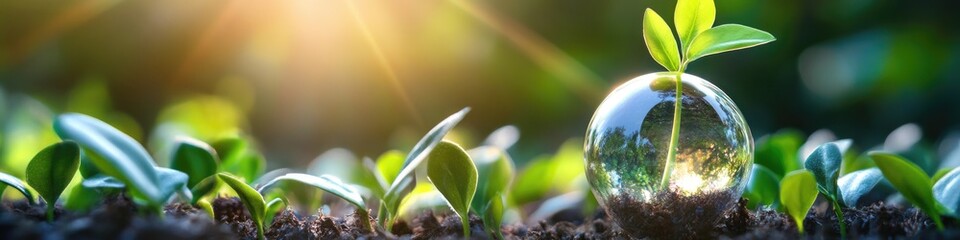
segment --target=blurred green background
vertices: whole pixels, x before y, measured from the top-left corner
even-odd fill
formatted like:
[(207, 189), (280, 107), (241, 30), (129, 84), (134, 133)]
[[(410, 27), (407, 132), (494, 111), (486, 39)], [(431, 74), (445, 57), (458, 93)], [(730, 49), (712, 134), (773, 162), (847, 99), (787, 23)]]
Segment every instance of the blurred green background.
[[(0, 86), (3, 90), (2, 105), (4, 158), (29, 158), (46, 143), (56, 141), (49, 124), (51, 114), (75, 110), (101, 118), (143, 141), (182, 132), (208, 139), (240, 132), (257, 138), (272, 167), (304, 165), (325, 150), (341, 146), (361, 155), (376, 156), (390, 148), (406, 149), (435, 123), (466, 105), (473, 108), (454, 136), (477, 143), (492, 130), (509, 123), (519, 127), (522, 136), (514, 154), (519, 162), (543, 153), (553, 153), (565, 139), (582, 137), (594, 109), (613, 87), (638, 75), (662, 70), (648, 55), (641, 34), (642, 9), (651, 7), (670, 20), (675, 1), (653, 0), (578, 1), (564, 0), (428, 0), (404, 1), (342, 0), (306, 1), (194, 0), (135, 1), (103, 0), (0, 1)], [(960, 80), (954, 72), (960, 68), (960, 18), (956, 2), (941, 0), (717, 0), (717, 24), (738, 23), (766, 30), (779, 38), (776, 42), (753, 49), (704, 58), (687, 70), (720, 86), (740, 107), (757, 138), (790, 127), (808, 134), (823, 127), (864, 147), (881, 144), (889, 132), (906, 123), (918, 123), (929, 143), (960, 136), (952, 133), (960, 128)]]

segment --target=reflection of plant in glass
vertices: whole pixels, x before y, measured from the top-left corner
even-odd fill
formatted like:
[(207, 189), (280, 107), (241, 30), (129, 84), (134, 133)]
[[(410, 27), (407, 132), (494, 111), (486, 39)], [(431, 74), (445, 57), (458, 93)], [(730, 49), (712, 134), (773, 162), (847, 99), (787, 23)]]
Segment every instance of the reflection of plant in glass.
[(715, 6), (713, 0), (679, 0), (676, 7), (674, 23), (680, 42), (679, 50), (676, 41), (670, 28), (662, 18), (652, 9), (647, 9), (644, 15), (643, 24), (643, 35), (648, 49), (654, 60), (671, 72), (676, 74), (676, 97), (673, 123), (666, 165), (660, 183), (661, 188), (668, 188), (669, 180), (675, 166), (679, 138), (682, 89), (681, 76), (690, 62), (705, 56), (746, 48), (770, 42), (776, 40), (772, 35), (763, 31), (737, 24), (728, 24), (712, 27), (716, 13)]

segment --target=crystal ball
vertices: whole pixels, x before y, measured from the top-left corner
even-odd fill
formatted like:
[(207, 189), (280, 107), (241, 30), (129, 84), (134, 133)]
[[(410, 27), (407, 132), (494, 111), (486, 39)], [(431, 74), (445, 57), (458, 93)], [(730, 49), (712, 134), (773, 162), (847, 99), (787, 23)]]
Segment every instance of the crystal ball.
[[(739, 200), (751, 171), (754, 145), (750, 130), (738, 107), (724, 92), (709, 82), (695, 75), (662, 72), (648, 74), (632, 79), (613, 90), (598, 107), (589, 124), (585, 139), (585, 165), (586, 175), (595, 196), (610, 218), (630, 235), (636, 237), (648, 236), (665, 228), (678, 227), (677, 223), (690, 224), (677, 232), (696, 231), (699, 226), (708, 232), (723, 216), (724, 212), (733, 207)], [(668, 160), (674, 125), (678, 77), (681, 84), (679, 129), (673, 162)]]

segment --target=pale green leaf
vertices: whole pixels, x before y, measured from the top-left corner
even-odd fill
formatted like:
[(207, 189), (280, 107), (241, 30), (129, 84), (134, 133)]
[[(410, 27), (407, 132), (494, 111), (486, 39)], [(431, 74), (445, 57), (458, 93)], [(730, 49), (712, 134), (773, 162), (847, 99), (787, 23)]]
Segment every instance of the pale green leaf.
[(694, 38), (699, 34), (713, 26), (716, 15), (715, 5), (713, 0), (678, 0), (677, 3), (674, 16), (674, 22), (681, 44), (682, 48), (685, 52)]
[(670, 71), (678, 71), (680, 68), (680, 57), (678, 47), (672, 31), (661, 16), (657, 14), (654, 10), (647, 8), (644, 14), (643, 21), (643, 36), (648, 50), (655, 61)]
[(685, 55), (688, 63), (705, 56), (747, 48), (771, 42), (776, 39), (770, 34), (754, 28), (736, 24), (725, 24), (706, 30), (695, 37)]
[(779, 184), (780, 180), (778, 176), (770, 170), (761, 165), (753, 164), (752, 171), (747, 186), (744, 191), (743, 196), (748, 199), (748, 208), (755, 209), (760, 206), (768, 206), (779, 202)]
[(256, 190), (248, 185), (243, 181), (225, 173), (217, 173), (218, 178), (232, 188), (237, 194), (243, 204), (248, 211), (257, 228), (259, 238), (263, 240), (264, 228), (264, 222), (266, 203), (261, 194)]
[(99, 120), (86, 115), (75, 113), (59, 115), (54, 124), (54, 130), (62, 139), (76, 142), (91, 154), (98, 156), (89, 158), (96, 167), (106, 175), (115, 177), (126, 185), (132, 193), (143, 197), (154, 205), (161, 205), (168, 196), (163, 194), (159, 186), (160, 184), (153, 160), (144, 148), (132, 138), (107, 124)]
[(377, 168), (380, 173), (389, 186), (396, 178), (400, 170), (403, 166), (404, 159), (405, 155), (400, 151), (395, 150), (391, 150), (384, 153), (378, 157), (376, 162)]
[(359, 192), (351, 186), (342, 182), (340, 179), (334, 176), (330, 175), (315, 176), (301, 173), (288, 173), (272, 180), (260, 187), (259, 192), (264, 193), (272, 187), (280, 182), (289, 181), (297, 182), (315, 187), (326, 192), (333, 194), (343, 199), (356, 206), (361, 211), (367, 211), (365, 204)]
[[(28, 202), (35, 204), (36, 200), (31, 192), (27, 189), (26, 184), (17, 178), (11, 175), (4, 173), (0, 172), (0, 183), (4, 184), (12, 187), (21, 193), (25, 197), (30, 201)], [(0, 188), (0, 195), (2, 195), (3, 188)]]
[(806, 170), (797, 170), (787, 174), (781, 181), (780, 192), (780, 199), (782, 204), (797, 225), (799, 232), (803, 233), (803, 221), (815, 201), (818, 194), (817, 185), (814, 174)]
[(883, 178), (883, 176), (880, 170), (876, 168), (871, 168), (869, 169), (859, 170), (845, 175), (838, 180), (839, 192), (845, 205), (848, 207), (856, 207), (859, 199), (864, 195), (870, 192)]
[(940, 180), (935, 183), (933, 188), (934, 196), (938, 201), (941, 204), (949, 211), (949, 213), (956, 217), (960, 217), (960, 212), (957, 211), (960, 209), (960, 168), (954, 168), (953, 170), (943, 176)]
[(465, 223), (464, 236), (469, 238), (469, 208), (477, 189), (478, 176), (477, 169), (470, 157), (460, 146), (454, 143), (446, 141), (442, 141), (430, 153), (428, 157), (427, 173), (429, 179), (443, 196), (448, 204), (460, 218), (464, 225)]

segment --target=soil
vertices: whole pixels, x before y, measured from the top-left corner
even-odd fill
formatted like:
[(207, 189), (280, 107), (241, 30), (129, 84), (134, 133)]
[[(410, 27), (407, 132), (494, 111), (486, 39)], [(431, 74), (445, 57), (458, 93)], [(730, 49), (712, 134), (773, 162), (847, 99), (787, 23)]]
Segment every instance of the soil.
[[(604, 210), (590, 216), (584, 216), (578, 211), (564, 211), (545, 221), (532, 225), (505, 225), (502, 230), (506, 239), (629, 239), (627, 232), (663, 239), (760, 239), (839, 238), (836, 219), (827, 204), (816, 204), (805, 220), (807, 235), (801, 236), (788, 216), (772, 211), (747, 211), (746, 200), (740, 200), (737, 205), (723, 212), (701, 211), (667, 211), (664, 206), (638, 205), (610, 210), (634, 212), (629, 231), (608, 220)], [(238, 198), (219, 198), (213, 201), (215, 220), (189, 204), (170, 204), (164, 210), (164, 217), (141, 215), (127, 197), (112, 197), (104, 200), (101, 205), (87, 213), (80, 214), (58, 209), (54, 222), (46, 222), (43, 205), (31, 206), (24, 201), (6, 202), (0, 206), (0, 239), (255, 239), (256, 229)], [(278, 213), (265, 235), (270, 239), (460, 239), (462, 231), (459, 218), (451, 214), (437, 214), (427, 211), (409, 220), (395, 222), (391, 234), (378, 227), (372, 232), (364, 231), (356, 214), (341, 216), (326, 216), (320, 213), (301, 215), (288, 210)], [(938, 233), (930, 219), (916, 209), (886, 206), (881, 202), (869, 206), (843, 210), (850, 237), (856, 239), (903, 238), (938, 239), (960, 239), (960, 224), (954, 219), (945, 218), (946, 231)], [(478, 217), (471, 216), (471, 234), (473, 239), (489, 239)], [(674, 199), (673, 206), (682, 206), (701, 203), (710, 204), (710, 197), (689, 199)], [(718, 216), (716, 224), (696, 224)], [(650, 219), (667, 220), (657, 224)], [(636, 212), (640, 210), (653, 210), (653, 212)]]

